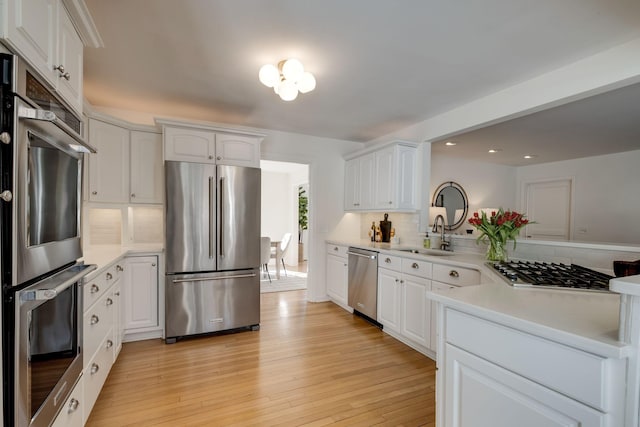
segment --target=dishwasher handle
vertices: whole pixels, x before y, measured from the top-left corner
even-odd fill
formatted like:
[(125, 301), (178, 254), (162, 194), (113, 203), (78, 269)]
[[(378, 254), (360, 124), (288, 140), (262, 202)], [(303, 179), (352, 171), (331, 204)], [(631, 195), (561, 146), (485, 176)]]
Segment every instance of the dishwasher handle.
[(369, 259), (375, 260), (377, 257), (377, 255), (366, 255), (349, 251), (348, 250), (347, 254)]

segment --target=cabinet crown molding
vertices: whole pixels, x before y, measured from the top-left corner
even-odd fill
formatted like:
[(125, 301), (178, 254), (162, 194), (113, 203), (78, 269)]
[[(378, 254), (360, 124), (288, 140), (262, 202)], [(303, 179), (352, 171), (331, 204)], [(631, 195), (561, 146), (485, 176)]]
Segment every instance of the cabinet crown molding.
[(161, 126), (164, 128), (168, 126), (171, 127), (180, 127), (184, 128), (195, 129), (240, 135), (263, 138), (267, 135), (263, 133), (248, 131), (238, 128), (227, 127), (219, 124), (209, 122), (197, 121), (188, 121), (163, 118), (155, 118), (156, 124)]
[(99, 33), (91, 15), (84, 1), (85, 0), (61, 0), (65, 8), (66, 8), (85, 47), (99, 48), (104, 47), (104, 43)]

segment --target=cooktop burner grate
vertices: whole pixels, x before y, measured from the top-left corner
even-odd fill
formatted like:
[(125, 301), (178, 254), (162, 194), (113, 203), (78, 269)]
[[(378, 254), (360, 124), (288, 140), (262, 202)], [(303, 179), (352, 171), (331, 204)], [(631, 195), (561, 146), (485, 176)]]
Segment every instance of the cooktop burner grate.
[(519, 287), (533, 287), (563, 289), (572, 289), (605, 292), (609, 292), (609, 280), (614, 277), (574, 264), (569, 265), (558, 263), (551, 263), (524, 261), (508, 261), (509, 262), (486, 263), (492, 268), (501, 274), (504, 279), (514, 286)]

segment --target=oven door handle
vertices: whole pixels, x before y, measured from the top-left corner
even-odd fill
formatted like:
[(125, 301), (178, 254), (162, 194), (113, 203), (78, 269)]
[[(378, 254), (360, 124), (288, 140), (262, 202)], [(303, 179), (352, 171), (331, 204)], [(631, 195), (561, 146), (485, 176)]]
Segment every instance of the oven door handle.
[(97, 265), (91, 264), (77, 273), (53, 288), (47, 289), (38, 289), (24, 292), (21, 298), (25, 301), (39, 301), (50, 300), (54, 298), (73, 284), (79, 281), (83, 277), (97, 268)]
[(88, 152), (95, 153), (97, 152), (96, 148), (91, 145), (78, 135), (64, 122), (58, 118), (54, 112), (46, 110), (30, 108), (20, 105), (18, 108), (18, 118), (50, 122), (56, 126), (83, 147), (83, 151)]

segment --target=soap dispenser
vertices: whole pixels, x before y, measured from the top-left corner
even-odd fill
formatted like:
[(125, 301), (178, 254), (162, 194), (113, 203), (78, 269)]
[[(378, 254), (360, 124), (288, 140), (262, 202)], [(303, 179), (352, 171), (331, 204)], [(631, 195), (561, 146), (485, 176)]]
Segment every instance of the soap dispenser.
[(428, 232), (426, 232), (425, 237), (423, 241), (423, 247), (427, 249), (429, 249), (431, 245), (431, 240), (429, 236)]

